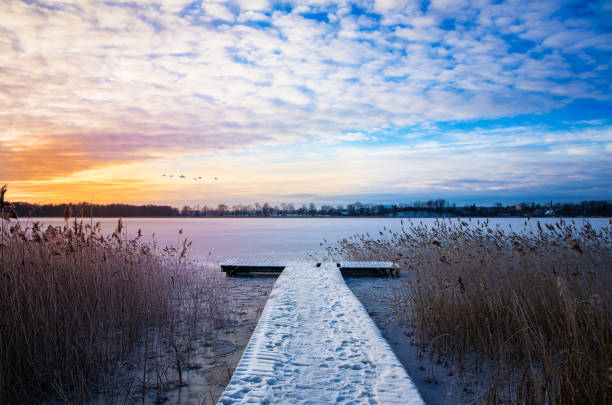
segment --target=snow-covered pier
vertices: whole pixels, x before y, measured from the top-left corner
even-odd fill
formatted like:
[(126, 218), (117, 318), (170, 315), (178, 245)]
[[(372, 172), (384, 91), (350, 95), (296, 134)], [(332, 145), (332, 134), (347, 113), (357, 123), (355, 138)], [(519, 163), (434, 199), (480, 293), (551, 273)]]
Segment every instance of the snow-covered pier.
[(319, 267), (314, 263), (294, 263), (286, 266), (275, 283), (257, 326), (231, 380), (220, 399), (219, 404), (255, 403), (268, 404), (339, 404), (352, 403), (412, 405), (424, 403), (412, 381), (384, 338), (361, 304), (344, 282), (339, 267), (336, 263), (323, 264)]

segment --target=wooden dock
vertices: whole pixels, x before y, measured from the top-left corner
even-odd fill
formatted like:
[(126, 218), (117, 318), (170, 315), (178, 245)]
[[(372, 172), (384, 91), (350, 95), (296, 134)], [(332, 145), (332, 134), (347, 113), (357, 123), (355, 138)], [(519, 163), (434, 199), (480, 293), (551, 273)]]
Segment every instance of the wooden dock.
[[(222, 271), (229, 276), (250, 275), (280, 275), (283, 270), (287, 267), (287, 263), (271, 260), (248, 261), (248, 260), (233, 259), (227, 261), (220, 265)], [(392, 277), (399, 277), (400, 273), (398, 267), (391, 262), (356, 262), (342, 261), (335, 264), (343, 276), (369, 276)], [(322, 262), (314, 264), (316, 268), (321, 268)]]
[(393, 277), (399, 277), (400, 274), (399, 269), (396, 265), (391, 262), (348, 262), (345, 261), (337, 263), (337, 267), (340, 269), (342, 276), (370, 276)]
[(220, 399), (218, 404), (377, 404), (420, 405), (424, 403), (411, 379), (364, 308), (347, 286), (337, 263), (322, 263), (318, 268), (314, 262), (287, 264), (274, 285), (256, 328), (230, 381)]
[(251, 261), (236, 259), (232, 259), (226, 261), (220, 265), (222, 271), (226, 273), (228, 276), (249, 275), (279, 275), (286, 266), (286, 264), (271, 260), (263, 260)]

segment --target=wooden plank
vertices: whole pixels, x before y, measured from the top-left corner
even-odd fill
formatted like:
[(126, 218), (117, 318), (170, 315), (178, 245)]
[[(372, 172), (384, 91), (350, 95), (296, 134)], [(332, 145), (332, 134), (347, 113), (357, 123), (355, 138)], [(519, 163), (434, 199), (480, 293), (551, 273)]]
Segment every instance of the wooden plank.
[(393, 262), (340, 262), (336, 264), (343, 276), (362, 276), (397, 277), (401, 276), (399, 269)]
[(255, 275), (259, 274), (268, 275), (278, 275), (284, 270), (285, 266), (256, 266), (234, 265), (226, 265), (221, 265), (221, 270), (230, 276), (242, 274), (248, 274)]
[(260, 258), (256, 260), (252, 260), (237, 258), (231, 258), (224, 261), (222, 265), (233, 266), (242, 266), (249, 267), (247, 266), (258, 267), (271, 266), (275, 267), (282, 266), (286, 266), (286, 263), (276, 260), (272, 258)]
[(229, 259), (220, 265), (222, 271), (230, 276), (239, 275), (279, 275), (287, 265), (269, 259), (263, 259), (251, 261), (242, 259)]

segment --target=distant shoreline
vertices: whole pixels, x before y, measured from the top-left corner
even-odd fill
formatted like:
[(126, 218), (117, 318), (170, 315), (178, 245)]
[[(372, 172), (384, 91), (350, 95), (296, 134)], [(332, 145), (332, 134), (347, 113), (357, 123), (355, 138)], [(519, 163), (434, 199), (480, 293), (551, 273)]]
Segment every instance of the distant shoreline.
[(126, 218), (130, 217), (151, 218), (173, 218), (177, 217), (200, 218), (251, 217), (258, 218), (301, 218), (320, 217), (327, 218), (336, 217), (340, 218), (363, 217), (389, 218), (543, 218), (612, 217), (612, 201), (603, 200), (597, 201), (583, 201), (579, 203), (555, 203), (551, 200), (548, 204), (524, 203), (505, 205), (498, 203), (493, 206), (479, 206), (472, 204), (462, 206), (440, 199), (423, 202), (388, 204), (377, 204), (356, 202), (351, 204), (334, 206), (325, 204), (318, 207), (313, 203), (299, 207), (292, 204), (271, 205), (267, 203), (251, 205), (235, 205), (219, 204), (215, 207), (197, 205), (193, 207), (186, 205), (181, 209), (167, 205), (94, 204), (86, 203), (46, 204), (35, 204), (24, 202), (15, 202), (8, 204), (18, 217), (91, 217)]
[[(235, 215), (215, 216), (211, 215), (201, 216), (110, 216), (100, 216), (94, 215), (93, 218), (117, 219), (121, 218), (125, 219), (130, 218), (155, 219), (219, 219), (223, 218), (232, 219), (292, 219), (315, 218), (336, 218), (341, 219), (364, 218), (373, 218), (380, 219), (384, 218), (393, 219), (481, 219), (491, 218), (512, 219), (580, 219), (603, 218), (612, 218), (609, 216), (500, 216), (488, 215), (452, 216), (448, 215), (434, 216), (391, 216), (369, 215), (342, 216), (330, 215), (324, 215), (282, 216), (263, 216)], [(19, 219), (53, 218), (62, 220), (63, 216), (39, 216), (33, 215), (31, 216), (23, 216)], [(80, 219), (89, 219), (92, 217), (86, 216), (72, 216), (69, 220)]]

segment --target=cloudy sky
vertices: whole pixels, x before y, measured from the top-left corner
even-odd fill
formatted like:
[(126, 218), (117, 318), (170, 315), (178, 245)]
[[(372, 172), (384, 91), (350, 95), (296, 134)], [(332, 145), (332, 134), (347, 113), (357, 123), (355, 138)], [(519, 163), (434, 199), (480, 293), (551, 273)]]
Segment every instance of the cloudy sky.
[(585, 199), (612, 199), (612, 1), (485, 1), (438, 0), (424, 1), (366, 0), (345, 1), (189, 0), (126, 1), (44, 0), (0, 0), (0, 182), (9, 184), (9, 199), (44, 202), (75, 201), (189, 204), (276, 202), (386, 202), (444, 198), (458, 202), (579, 201)]

